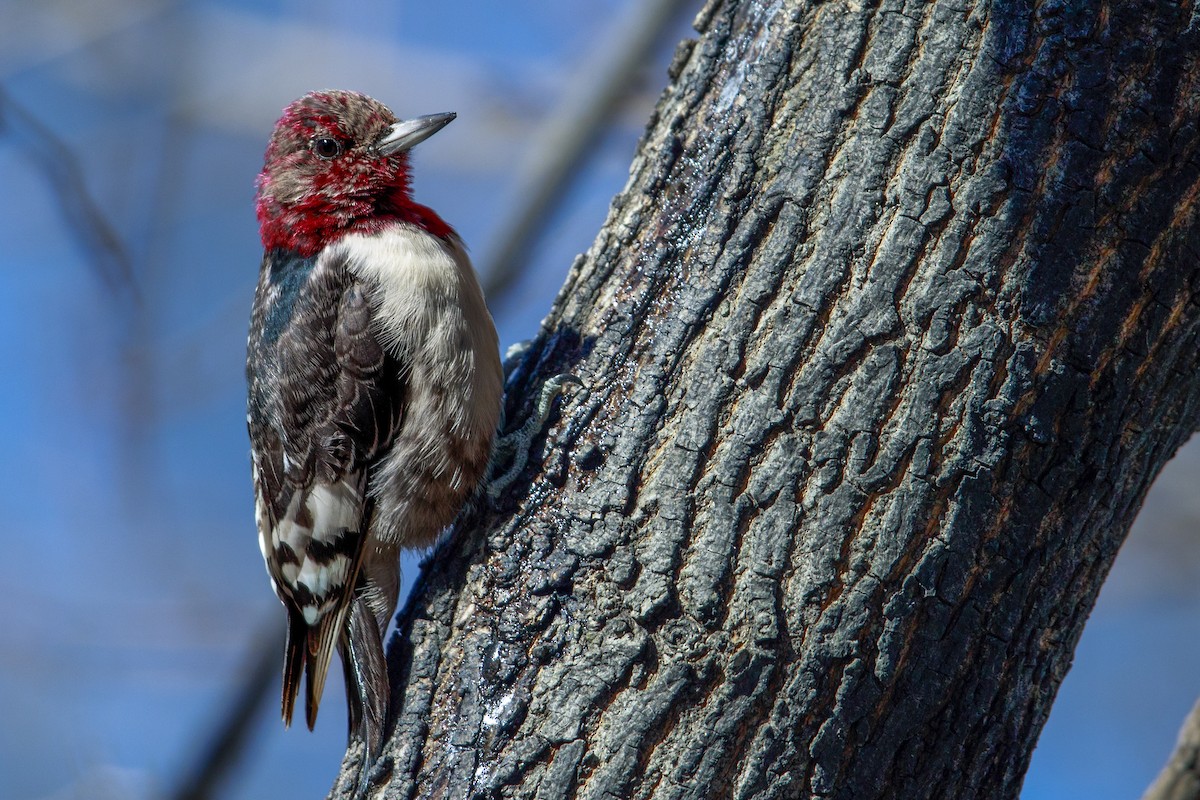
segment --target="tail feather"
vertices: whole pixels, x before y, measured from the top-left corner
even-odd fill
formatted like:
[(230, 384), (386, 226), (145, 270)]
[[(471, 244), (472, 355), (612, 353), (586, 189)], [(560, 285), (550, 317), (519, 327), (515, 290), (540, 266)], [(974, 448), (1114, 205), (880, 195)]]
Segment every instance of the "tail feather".
[(325, 615), (318, 621), (317, 626), (308, 628), (306, 670), (306, 721), (310, 731), (314, 728), (326, 678), (334, 650), (340, 638), (346, 618), (348, 606), (343, 607)]
[(289, 608), (283, 679), (282, 700), (282, 716), (285, 726), (291, 727), (295, 702), (299, 690), (301, 673), (305, 664), (305, 652), (308, 635), (308, 627), (300, 614)]
[(359, 734), (372, 757), (377, 756), (380, 750), (386, 717), (389, 691), (388, 673), (381, 637), (375, 617), (361, 596), (353, 600), (348, 620), (346, 646), (342, 653), (349, 690), (352, 676), (353, 688), (347, 695), (359, 702), (351, 704), (350, 735)]

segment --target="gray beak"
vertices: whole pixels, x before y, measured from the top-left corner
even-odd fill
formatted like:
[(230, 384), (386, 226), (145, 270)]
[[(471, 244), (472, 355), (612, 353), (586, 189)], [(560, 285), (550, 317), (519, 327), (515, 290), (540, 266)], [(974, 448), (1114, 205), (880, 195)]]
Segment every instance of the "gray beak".
[(423, 116), (395, 123), (375, 143), (373, 149), (380, 155), (387, 156), (407, 150), (430, 137), (456, 118), (456, 113), (449, 112)]

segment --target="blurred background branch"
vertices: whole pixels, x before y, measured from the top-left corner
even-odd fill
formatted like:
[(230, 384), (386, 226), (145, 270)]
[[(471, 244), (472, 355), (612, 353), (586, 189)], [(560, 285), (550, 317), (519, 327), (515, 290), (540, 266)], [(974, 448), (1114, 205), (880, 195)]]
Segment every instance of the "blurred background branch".
[(240, 685), (221, 714), (207, 743), (197, 747), (190, 753), (195, 759), (192, 767), (181, 771), (176, 787), (170, 796), (174, 800), (205, 800), (219, 795), (218, 790), (245, 756), (254, 724), (268, 707), (274, 712), (276, 705), (267, 701), (279, 687), (280, 661), (284, 646), (283, 629), (272, 616), (272, 624), (265, 626), (262, 636), (256, 640), (250, 656), (250, 662), (242, 671)]
[(0, 125), (18, 140), (25, 151), (42, 172), (55, 197), (64, 218), (64, 229), (77, 240), (79, 247), (91, 263), (98, 278), (115, 295), (138, 300), (139, 296), (128, 250), (114, 228), (88, 190), (80, 160), (74, 153), (52, 130), (14, 100), (9, 93), (0, 86)]
[(1198, 701), (1186, 719), (1180, 732), (1176, 747), (1158, 777), (1143, 796), (1143, 800), (1200, 800), (1200, 701)]
[(483, 264), (484, 288), (488, 298), (497, 298), (512, 287), (537, 239), (556, 216), (556, 207), (591, 147), (605, 130), (605, 124), (629, 93), (633, 81), (646, 65), (655, 48), (663, 45), (667, 30), (677, 30), (680, 15), (686, 10), (696, 11), (695, 0), (649, 0), (632, 4), (592, 50), (559, 108), (537, 126), (530, 147), (531, 157), (517, 176), (511, 202), (500, 207), (497, 242)]

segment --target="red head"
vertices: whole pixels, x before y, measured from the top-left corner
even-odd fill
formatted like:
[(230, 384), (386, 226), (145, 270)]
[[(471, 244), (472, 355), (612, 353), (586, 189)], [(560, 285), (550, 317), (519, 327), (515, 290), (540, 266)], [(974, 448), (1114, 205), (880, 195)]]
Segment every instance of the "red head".
[(289, 249), (308, 257), (349, 232), (374, 232), (395, 221), (411, 222), (438, 236), (449, 236), (453, 230), (432, 211), (411, 201), (408, 149), (437, 131), (454, 118), (454, 114), (440, 114), (402, 122), (384, 105), (366, 95), (345, 91), (312, 92), (289, 105), (276, 125), (266, 151), (264, 167), (257, 180), (258, 194), (256, 208), (264, 247)]

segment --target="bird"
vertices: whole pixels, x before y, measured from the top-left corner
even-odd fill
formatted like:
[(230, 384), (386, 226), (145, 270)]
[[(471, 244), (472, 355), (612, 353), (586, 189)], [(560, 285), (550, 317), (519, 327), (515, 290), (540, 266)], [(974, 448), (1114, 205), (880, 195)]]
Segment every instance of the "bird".
[(360, 737), (366, 747), (360, 781), (380, 753), (389, 697), (382, 638), (395, 610), (400, 583), (399, 550), (431, 546), (475, 493), (485, 474), (500, 414), (503, 380), (496, 329), (461, 237), (436, 212), (412, 199), (410, 150), (456, 118), (452, 112), (401, 120), (380, 101), (355, 91), (327, 90), (309, 93), (288, 105), (272, 131), (257, 182), (256, 212), (264, 251), (252, 310), (247, 350), (248, 424), (259, 543), (271, 583), (288, 614), (282, 690), (282, 721), (290, 726), (304, 674), (306, 723), (314, 727), (333, 650), (340, 652), (346, 685), (350, 738)]

